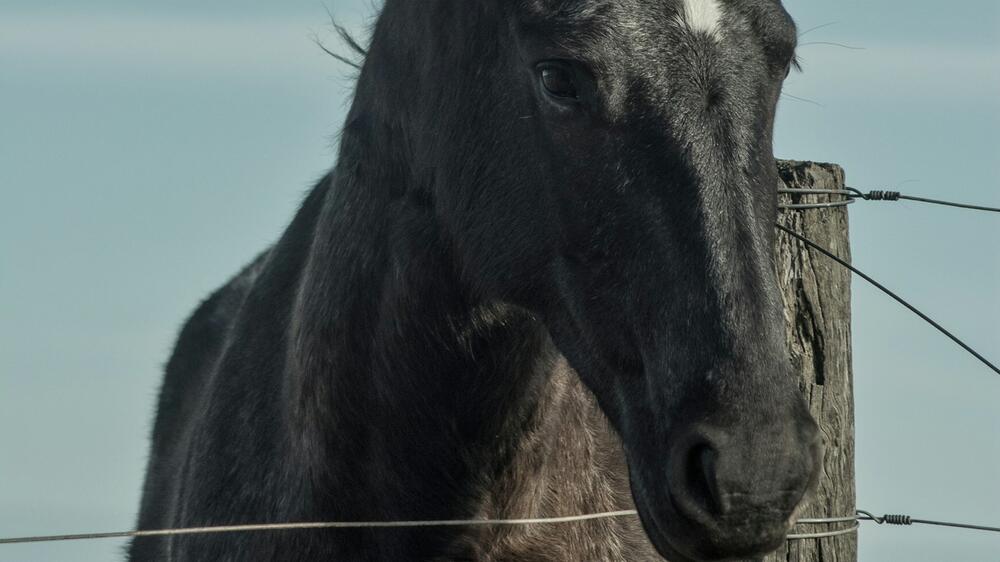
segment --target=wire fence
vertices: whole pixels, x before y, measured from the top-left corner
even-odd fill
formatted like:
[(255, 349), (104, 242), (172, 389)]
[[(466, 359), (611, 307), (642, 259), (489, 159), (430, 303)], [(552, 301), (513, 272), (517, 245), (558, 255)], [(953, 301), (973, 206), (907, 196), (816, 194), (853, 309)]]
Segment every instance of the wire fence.
[[(559, 525), (606, 519), (639, 517), (636, 510), (623, 510), (583, 515), (560, 517), (516, 519), (467, 519), (461, 520), (316, 522), (210, 526), (166, 529), (126, 531), (0, 538), (0, 545), (112, 539), (204, 535), (234, 533), (292, 531), (300, 530), (446, 527)], [(935, 520), (916, 519), (908, 515), (884, 515), (880, 517), (859, 509), (854, 516), (823, 518), (804, 518), (797, 521), (796, 526), (809, 525), (852, 524), (844, 529), (820, 532), (788, 534), (786, 540), (791, 541), (828, 538), (850, 534), (858, 531), (861, 522), (870, 521), (882, 525), (908, 526), (918, 524), (941, 526), (988, 532), (1000, 532), (1000, 527), (987, 526)]]
[(917, 308), (901, 297), (846, 261), (840, 258), (833, 253), (805, 237), (779, 224), (777, 228), (806, 245), (810, 249), (821, 253), (862, 278), (907, 308), (976, 358), (985, 365), (996, 373), (1000, 375), (1000, 368), (951, 332)]
[[(360, 521), (281, 523), (211, 526), (181, 528), (0, 538), (0, 545), (107, 539), (200, 535), (228, 533), (269, 532), (305, 530), (441, 527), (557, 525), (638, 516), (636, 510), (625, 510), (563, 517), (512, 519), (473, 519), (406, 521)], [(1000, 532), (1000, 527), (936, 520), (914, 518), (908, 515), (887, 514), (880, 517), (859, 509), (855, 515), (825, 518), (804, 518), (797, 521), (796, 526), (849, 524), (846, 528), (826, 531), (788, 534), (787, 541), (833, 538), (858, 532), (862, 522), (899, 526), (922, 525), (940, 526), (985, 532)], [(779, 189), (778, 194), (795, 196), (822, 195), (842, 197), (834, 201), (779, 204), (779, 210), (827, 209), (847, 206), (859, 199), (867, 201), (896, 201), (905, 200), (987, 212), (1000, 212), (998, 208), (910, 196), (894, 191), (872, 191), (865, 193), (849, 187), (844, 190), (810, 189)], [(777, 228), (803, 244), (811, 251), (819, 252), (864, 279), (930, 324), (999, 375), (1000, 369), (992, 362), (917, 308), (845, 260), (800, 234), (779, 224)]]
[[(779, 205), (779, 209), (790, 210), (822, 209), (847, 206), (859, 198), (872, 201), (893, 201), (906, 200), (988, 212), (1000, 212), (1000, 208), (990, 207), (903, 195), (899, 192), (879, 191), (871, 191), (867, 193), (849, 187), (844, 190), (812, 189), (779, 189), (778, 194), (795, 195), (825, 195), (843, 197), (839, 200), (811, 203), (796, 203)], [(777, 223), (776, 228), (802, 243), (810, 250), (818, 252), (851, 271), (902, 305), (950, 339), (994, 372), (1000, 374), (998, 366), (930, 317), (894, 292), (837, 255), (802, 235)]]
[(783, 188), (778, 190), (778, 194), (798, 196), (819, 195), (837, 196), (842, 199), (831, 201), (808, 203), (788, 203), (779, 205), (780, 210), (802, 210), (841, 207), (853, 204), (858, 200), (895, 202), (900, 201), (910, 201), (987, 212), (1000, 212), (1000, 208), (947, 201), (907, 195), (897, 191), (876, 190), (865, 192), (849, 186), (842, 190), (820, 189), (789, 189)]

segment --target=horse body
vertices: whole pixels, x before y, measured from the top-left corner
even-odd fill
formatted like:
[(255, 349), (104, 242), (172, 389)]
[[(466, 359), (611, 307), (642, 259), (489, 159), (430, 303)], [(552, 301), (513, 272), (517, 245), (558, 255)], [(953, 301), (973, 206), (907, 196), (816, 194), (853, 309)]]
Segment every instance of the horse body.
[(315, 187), (278, 243), (201, 306), (183, 330), (163, 384), (139, 523), (144, 529), (255, 523), (545, 517), (637, 508), (641, 517), (576, 523), (560, 527), (367, 529), (251, 533), (135, 539), (129, 553), (132, 560), (644, 560), (713, 560), (759, 554), (777, 546), (818, 471), (816, 432), (788, 368), (770, 251), (777, 179), (769, 143), (774, 107), (794, 46), (794, 25), (773, 0), (734, 0), (698, 8), (698, 0), (427, 0), (388, 0), (379, 19), (344, 129), (338, 166)]

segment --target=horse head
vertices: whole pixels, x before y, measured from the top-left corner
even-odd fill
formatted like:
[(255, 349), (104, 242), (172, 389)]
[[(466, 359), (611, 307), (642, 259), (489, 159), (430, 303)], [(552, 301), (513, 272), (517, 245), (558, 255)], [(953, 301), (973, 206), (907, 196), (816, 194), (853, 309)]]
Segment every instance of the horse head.
[(381, 103), (407, 125), (384, 130), (401, 138), (415, 197), (433, 207), (465, 283), (479, 298), (514, 304), (539, 316), (557, 346), (595, 396), (622, 440), (630, 472), (632, 491), (646, 531), (660, 552), (674, 560), (714, 560), (762, 553), (779, 546), (818, 475), (822, 458), (818, 431), (791, 372), (773, 258), (777, 176), (772, 147), (773, 120), (783, 81), (794, 62), (797, 28), (778, 0), (469, 0), (431, 3), (391, 0), (380, 23), (382, 34), (424, 37), (426, 48), (379, 54), (387, 46), (374, 42), (370, 58), (383, 66), (364, 70), (386, 80), (359, 83), (359, 95), (379, 84), (393, 84)]

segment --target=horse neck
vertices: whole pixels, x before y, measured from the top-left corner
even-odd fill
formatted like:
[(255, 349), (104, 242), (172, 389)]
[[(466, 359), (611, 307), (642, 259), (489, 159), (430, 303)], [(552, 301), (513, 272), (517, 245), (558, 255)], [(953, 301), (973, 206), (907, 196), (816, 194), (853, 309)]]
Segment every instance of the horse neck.
[[(431, 192), (404, 140), (412, 138), (407, 123), (413, 96), (394, 90), (399, 99), (384, 98), (385, 80), (409, 83), (399, 76), (420, 65), (406, 64), (383, 37), (391, 36), (414, 4), (395, 2), (380, 19), (344, 130), (338, 166), (317, 218), (292, 317), (292, 338), (285, 380), (291, 440), (321, 496), (337, 498), (330, 510), (336, 517), (428, 519), (539, 512), (516, 504), (516, 497), (543, 498), (531, 490), (549, 486), (544, 478), (528, 482), (543, 466), (584, 475), (588, 463), (614, 465), (605, 455), (617, 456), (617, 445), (609, 443), (602, 415), (553, 345), (543, 324), (527, 311), (478, 293), (452, 251), (457, 242), (439, 225)], [(581, 455), (555, 454), (555, 447), (568, 443)]]
[(343, 517), (347, 505), (356, 517), (450, 518), (475, 510), (474, 489), (483, 475), (502, 470), (526, 433), (540, 421), (538, 404), (546, 399), (548, 377), (559, 358), (543, 326), (527, 311), (472, 294), (456, 273), (457, 268), (429, 204), (411, 188), (405, 165), (384, 159), (399, 154), (392, 150), (373, 150), (367, 119), (356, 112), (349, 122), (337, 171), (321, 204), (295, 300), (285, 381), (286, 417), (296, 455), (306, 463), (315, 486), (337, 498), (337, 515)]

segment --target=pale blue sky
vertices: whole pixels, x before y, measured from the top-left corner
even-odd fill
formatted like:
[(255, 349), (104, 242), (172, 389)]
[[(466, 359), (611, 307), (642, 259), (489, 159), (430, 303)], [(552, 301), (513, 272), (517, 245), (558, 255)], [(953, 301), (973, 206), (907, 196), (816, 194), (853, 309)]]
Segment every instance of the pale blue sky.
[[(332, 40), (320, 1), (145, 1), (5, 0), (0, 7), (0, 535), (116, 530), (134, 525), (155, 394), (176, 330), (198, 301), (280, 234), (305, 190), (334, 161), (333, 143), (351, 86), (346, 71), (312, 44), (313, 33)], [(803, 37), (802, 42), (834, 41), (865, 48), (861, 51), (808, 43), (800, 49), (806, 72), (791, 78), (785, 91), (821, 105), (785, 99), (778, 114), (777, 155), (841, 163), (851, 184), (866, 189), (898, 187), (912, 193), (1000, 205), (1000, 4), (993, 0), (945, 3), (926, 0), (785, 0), (802, 29), (837, 22)], [(921, 516), (1000, 524), (1000, 414), (1000, 379), (900, 308), (860, 282), (853, 285), (859, 506), (878, 512), (901, 511)], [(1000, 217), (910, 204), (857, 204), (851, 210), (855, 263), (911, 299), (995, 360), (1000, 360)], [(1000, 561), (1000, 538), (955, 530), (863, 527), (861, 561)], [(0, 547), (2, 561), (116, 560), (122, 541)], [(368, 0), (326, 0), (331, 9), (353, 27), (371, 13)]]

